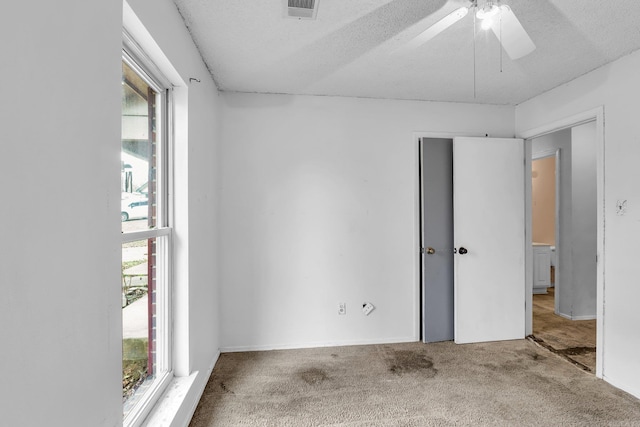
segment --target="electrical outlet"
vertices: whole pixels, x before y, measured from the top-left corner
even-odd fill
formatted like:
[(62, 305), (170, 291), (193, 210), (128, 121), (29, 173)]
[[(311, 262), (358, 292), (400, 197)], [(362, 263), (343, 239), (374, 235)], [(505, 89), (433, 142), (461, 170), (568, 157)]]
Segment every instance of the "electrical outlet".
[(344, 302), (339, 302), (338, 305), (338, 314), (341, 315), (346, 315), (346, 303)]
[(362, 310), (365, 315), (369, 315), (375, 308), (371, 303), (364, 303), (362, 309)]

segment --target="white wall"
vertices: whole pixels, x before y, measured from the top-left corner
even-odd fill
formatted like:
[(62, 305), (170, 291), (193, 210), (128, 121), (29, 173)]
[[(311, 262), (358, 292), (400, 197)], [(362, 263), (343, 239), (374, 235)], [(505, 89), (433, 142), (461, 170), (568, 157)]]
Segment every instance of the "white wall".
[(571, 224), (572, 278), (571, 317), (578, 320), (583, 319), (596, 319), (596, 297), (597, 283), (596, 279), (597, 229), (596, 170), (596, 123), (594, 121), (571, 128), (571, 164), (571, 186), (572, 220)]
[[(337, 344), (409, 341), (418, 340), (418, 297), (417, 160), (417, 145), (413, 131), (489, 133), (493, 136), (513, 136), (513, 107), (507, 107), (347, 98), (224, 93), (221, 215), (220, 230), (224, 249), (221, 253), (221, 321), (223, 350), (294, 347)], [(359, 309), (364, 301), (373, 303), (377, 309), (366, 318)], [(339, 301), (347, 302), (347, 316), (338, 316), (337, 310)]]
[(118, 2), (85, 2), (62, 0), (54, 2), (3, 2), (0, 51), (2, 62), (0, 69), (0, 117), (2, 133), (0, 148), (0, 174), (3, 185), (0, 242), (0, 424), (8, 426), (116, 426), (122, 418), (121, 387), (121, 323), (119, 187), (120, 181), (121, 31), (122, 4)]
[[(599, 254), (604, 262), (604, 296), (598, 300), (605, 300), (603, 363), (603, 375), (606, 380), (640, 398), (640, 336), (637, 332), (637, 327), (640, 323), (640, 313), (635, 304), (640, 300), (640, 288), (635, 284), (640, 273), (640, 265), (637, 261), (636, 241), (629, 237), (640, 235), (640, 192), (637, 184), (640, 180), (640, 169), (637, 165), (640, 154), (640, 122), (638, 118), (638, 100), (640, 96), (640, 81), (637, 77), (640, 66), (640, 52), (636, 52), (522, 104), (516, 108), (516, 130), (518, 134), (549, 124), (600, 106), (604, 106), (605, 126), (605, 173), (604, 196), (605, 242), (604, 253)], [(627, 200), (627, 211), (625, 215), (616, 215), (616, 200)]]
[[(39, 2), (36, 11), (31, 3), (15, 2), (3, 6), (3, 23), (0, 27), (1, 40), (12, 40), (0, 45), (4, 66), (0, 67), (2, 138), (0, 164), (3, 188), (0, 271), (0, 344), (0, 424), (10, 426), (116, 426), (122, 423), (121, 359), (120, 222), (119, 218), (120, 188), (121, 62), (123, 11), (122, 2), (82, 2), (63, 0), (53, 3)], [(142, 35), (147, 29), (157, 42), (141, 37), (140, 43), (151, 48), (153, 58), (165, 58), (160, 68), (175, 67), (168, 77), (177, 84), (176, 199), (176, 239), (181, 255), (177, 258), (179, 351), (176, 368), (179, 375), (198, 371), (186, 401), (177, 409), (182, 419), (173, 424), (186, 422), (217, 356), (219, 347), (216, 233), (217, 143), (219, 136), (220, 103), (217, 92), (171, 0), (130, 1), (146, 28), (137, 28)], [(199, 78), (202, 84), (187, 86), (189, 77)]]

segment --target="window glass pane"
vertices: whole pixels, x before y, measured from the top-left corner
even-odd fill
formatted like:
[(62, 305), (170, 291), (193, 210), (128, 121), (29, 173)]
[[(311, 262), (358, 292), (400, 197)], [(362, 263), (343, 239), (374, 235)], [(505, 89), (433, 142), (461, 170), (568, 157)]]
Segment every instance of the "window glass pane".
[(155, 328), (157, 312), (156, 300), (157, 296), (157, 251), (156, 238), (152, 238), (122, 244), (122, 284), (123, 348), (123, 391), (124, 411), (125, 415), (135, 404), (138, 397), (144, 393), (146, 385), (153, 381), (157, 369), (156, 344), (157, 329)]
[(157, 187), (158, 147), (157, 143), (160, 139), (160, 115), (161, 96), (134, 70), (127, 63), (123, 62), (122, 87), (122, 125), (121, 148), (121, 216), (123, 232), (138, 231), (157, 227), (157, 213), (158, 196)]

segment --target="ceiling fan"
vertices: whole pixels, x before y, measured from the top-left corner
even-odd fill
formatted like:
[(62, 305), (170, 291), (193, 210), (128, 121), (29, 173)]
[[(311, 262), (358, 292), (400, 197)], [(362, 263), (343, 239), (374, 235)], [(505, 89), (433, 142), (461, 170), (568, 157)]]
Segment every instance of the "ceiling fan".
[(509, 6), (505, 4), (501, 4), (501, 0), (470, 0), (469, 5), (458, 8), (409, 41), (407, 48), (416, 48), (426, 43), (448, 28), (468, 15), (471, 10), (474, 19), (480, 21), (481, 27), (486, 30), (491, 29), (499, 40), (508, 56), (514, 61), (531, 53), (537, 48)]

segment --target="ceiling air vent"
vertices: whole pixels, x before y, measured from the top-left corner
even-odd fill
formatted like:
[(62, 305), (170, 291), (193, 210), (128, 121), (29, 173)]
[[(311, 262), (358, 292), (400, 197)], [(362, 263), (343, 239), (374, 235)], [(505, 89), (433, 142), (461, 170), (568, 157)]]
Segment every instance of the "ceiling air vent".
[(287, 5), (286, 8), (286, 16), (293, 18), (302, 19), (315, 19), (316, 17), (319, 0), (284, 0)]

